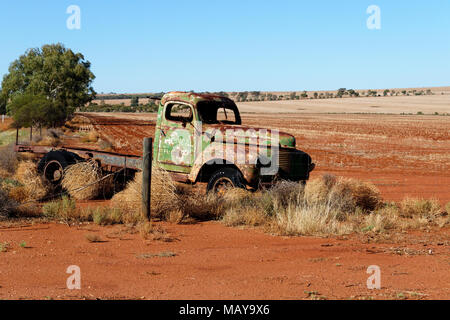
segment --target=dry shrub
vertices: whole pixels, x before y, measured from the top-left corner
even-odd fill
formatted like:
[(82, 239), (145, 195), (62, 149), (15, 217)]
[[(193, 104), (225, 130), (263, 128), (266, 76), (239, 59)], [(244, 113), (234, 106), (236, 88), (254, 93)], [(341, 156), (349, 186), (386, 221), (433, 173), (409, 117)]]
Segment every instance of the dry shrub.
[(297, 204), (303, 201), (305, 188), (304, 184), (300, 183), (293, 182), (287, 181), (282, 181), (272, 187), (269, 191), (272, 198), (280, 205), (284, 207), (291, 203), (295, 203)]
[(14, 145), (9, 145), (4, 147), (0, 147), (0, 170), (1, 174), (0, 175), (1, 177), (5, 177), (12, 176), (17, 168), (18, 160), (17, 152), (15, 152), (14, 147)]
[(204, 194), (197, 192), (187, 192), (189, 193), (178, 194), (178, 195), (182, 217), (179, 221), (183, 218), (188, 216), (195, 219), (201, 220), (218, 219), (222, 214), (223, 207), (222, 204), (223, 202), (221, 198), (212, 193)]
[[(24, 187), (18, 187), (24, 189), (15, 191), (16, 192), (16, 200), (21, 202), (28, 201), (39, 200), (45, 197), (48, 192), (48, 188), (45, 183), (41, 175), (37, 171), (36, 164), (31, 161), (21, 161), (18, 166), (14, 178), (21, 183)], [(19, 199), (17, 195), (20, 195), (24, 198)]]
[(64, 134), (62, 130), (58, 128), (52, 128), (47, 130), (47, 135), (52, 138), (60, 139)]
[(228, 226), (238, 226), (242, 225), (251, 226), (261, 226), (266, 224), (270, 221), (263, 211), (259, 210), (259, 208), (251, 207), (241, 207), (243, 208), (230, 207), (226, 212), (222, 219), (223, 223)]
[(8, 171), (0, 167), (0, 178), (8, 178), (12, 176), (13, 174), (13, 172)]
[[(376, 214), (383, 217), (383, 230), (395, 229), (404, 230), (429, 228), (433, 226), (442, 227), (450, 223), (450, 218), (441, 212), (441, 208), (439, 202), (435, 200), (430, 200), (406, 198), (398, 204), (392, 203), (386, 203), (378, 209), (376, 210)], [(375, 231), (377, 231), (374, 226)]]
[(99, 138), (99, 134), (95, 131), (90, 131), (90, 132), (81, 138), (81, 141), (85, 143), (95, 143), (97, 142)]
[(331, 175), (325, 175), (320, 178), (313, 180), (306, 185), (305, 190), (305, 199), (308, 204), (313, 205), (321, 203), (326, 203), (333, 208), (345, 213), (353, 213), (357, 209), (367, 212), (375, 210), (380, 205), (382, 201), (379, 191), (373, 184), (352, 179), (346, 178), (337, 178)]
[[(163, 215), (179, 208), (179, 200), (176, 193), (176, 187), (169, 173), (159, 168), (153, 168), (152, 171), (151, 194), (151, 207), (152, 215), (159, 217), (163, 217)], [(129, 222), (137, 222), (142, 220), (142, 172), (138, 172), (133, 181), (129, 182), (125, 189), (114, 196), (111, 201), (111, 206), (122, 210), (124, 216), (126, 216)]]
[(44, 217), (51, 219), (55, 219), (65, 221), (63, 222), (89, 220), (87, 219), (83, 219), (76, 207), (75, 201), (65, 196), (61, 199), (49, 202), (44, 205), (42, 209), (42, 213)]
[(44, 145), (50, 145), (54, 147), (56, 147), (60, 145), (64, 136), (64, 132), (60, 129), (59, 128), (57, 129), (48, 129), (47, 132), (47, 136), (43, 138), (41, 142), (39, 142), (39, 144)]
[(73, 198), (79, 200), (91, 200), (97, 198), (101, 193), (105, 184), (110, 183), (111, 185), (111, 180), (107, 182), (99, 181), (102, 177), (101, 169), (96, 161), (87, 161), (85, 162), (80, 162), (68, 167), (65, 171), (64, 176), (62, 181), (62, 185)]
[(26, 199), (27, 199), (29, 194), (27, 188), (24, 186), (18, 186), (10, 188), (9, 193), (9, 197), (18, 202), (22, 202)]
[(88, 216), (92, 217), (93, 222), (99, 225), (110, 225), (124, 223), (123, 218), (121, 210), (117, 208), (103, 207), (97, 207), (92, 210), (87, 211), (91, 211), (91, 212)]
[(352, 196), (354, 197), (356, 206), (364, 211), (372, 211), (376, 209), (382, 203), (382, 199), (379, 190), (371, 183), (356, 180), (353, 180), (353, 187), (354, 185)]
[(419, 218), (432, 219), (440, 215), (441, 211), (441, 207), (439, 202), (434, 199), (428, 200), (430, 199), (419, 199), (405, 198), (400, 204), (400, 212), (402, 217), (409, 218)]
[(450, 215), (450, 202), (449, 202), (445, 205), (445, 209), (448, 215)]
[(277, 211), (275, 218), (275, 222), (272, 226), (272, 230), (276, 231), (278, 234), (287, 235), (321, 235), (344, 234), (352, 232), (353, 230), (352, 224), (341, 221), (336, 216), (335, 212), (326, 204), (316, 204), (312, 206), (288, 206), (285, 210)]
[[(382, 202), (378, 191), (373, 185), (352, 179), (337, 178), (331, 175), (324, 175), (323, 177), (313, 180), (305, 186), (300, 183), (288, 182), (284, 181), (277, 184), (269, 190), (252, 193), (237, 189), (225, 194), (224, 199), (225, 214), (221, 220), (227, 225), (239, 225), (264, 226), (268, 231), (284, 235), (318, 235), (345, 234), (356, 230), (363, 219), (362, 213), (368, 213), (376, 209)], [(378, 220), (376, 229), (378, 229), (382, 221)], [(370, 219), (379, 219), (372, 217)]]
[(11, 215), (17, 207), (17, 202), (12, 199), (8, 196), (7, 192), (0, 188), (0, 219), (5, 218)]
[(384, 232), (388, 229), (392, 228), (394, 225), (390, 219), (389, 215), (382, 214), (379, 212), (376, 213), (372, 213), (364, 217), (363, 227), (362, 231), (371, 231), (380, 233)]
[(62, 143), (60, 138), (50, 137), (52, 136), (45, 136), (47, 137), (43, 137), (39, 142), (38, 140), (37, 145), (47, 146), (51, 145), (49, 146), (57, 147), (61, 145)]
[(158, 241), (169, 242), (173, 241), (173, 238), (170, 237), (167, 232), (164, 228), (158, 225), (155, 225), (151, 222), (146, 221), (140, 224), (139, 224), (138, 228), (139, 234), (140, 232), (141, 237), (147, 240), (154, 240)]
[(258, 192), (254, 193), (241, 189), (236, 188), (229, 191), (221, 198), (222, 202), (223, 213), (222, 222), (229, 226), (247, 225), (252, 226), (258, 226), (270, 223), (277, 208), (278, 203), (275, 197), (279, 196), (278, 190), (284, 189), (286, 187), (284, 186), (278, 189), (273, 195), (269, 192)]
[(108, 152), (114, 151), (114, 149), (113, 144), (109, 141), (104, 139), (100, 139), (98, 143), (100, 150)]

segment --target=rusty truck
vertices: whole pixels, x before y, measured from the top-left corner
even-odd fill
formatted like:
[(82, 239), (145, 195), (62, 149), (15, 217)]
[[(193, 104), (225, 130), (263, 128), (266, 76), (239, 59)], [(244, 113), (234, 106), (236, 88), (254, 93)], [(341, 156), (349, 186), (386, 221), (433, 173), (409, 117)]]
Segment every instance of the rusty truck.
[[(229, 98), (217, 95), (186, 92), (169, 92), (160, 99), (154, 136), (152, 165), (168, 171), (174, 180), (188, 184), (205, 183), (207, 191), (221, 192), (229, 188), (245, 188), (255, 190), (279, 180), (306, 182), (315, 166), (309, 154), (296, 148), (296, 139), (292, 135), (272, 129), (250, 127), (243, 125), (237, 105)], [(66, 146), (43, 146), (19, 143), (16, 138), (16, 152), (32, 152), (39, 157), (38, 170), (51, 184), (58, 185), (61, 181), (65, 170), (68, 166), (77, 162), (91, 159), (98, 162), (105, 172), (121, 172), (128, 175), (142, 169), (142, 157), (132, 154), (118, 153)]]

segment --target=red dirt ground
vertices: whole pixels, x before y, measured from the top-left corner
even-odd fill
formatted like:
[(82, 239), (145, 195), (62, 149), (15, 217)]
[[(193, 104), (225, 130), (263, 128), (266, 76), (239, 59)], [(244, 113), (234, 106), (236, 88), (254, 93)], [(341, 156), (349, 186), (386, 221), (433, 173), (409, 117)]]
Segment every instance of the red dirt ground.
[[(132, 234), (124, 230), (124, 226), (102, 227), (94, 225), (72, 226), (57, 224), (40, 224), (0, 229), (0, 242), (10, 242), (10, 250), (0, 253), (0, 299), (9, 299), (225, 299), (446, 299), (450, 299), (449, 248), (450, 229), (441, 230), (438, 235), (427, 233), (402, 234), (386, 240), (364, 236), (345, 238), (278, 237), (265, 234), (261, 230), (227, 228), (216, 221), (188, 225), (160, 224), (170, 233), (169, 241), (143, 240), (139, 234)], [(71, 264), (81, 267), (81, 290), (67, 290), (66, 285), (66, 270)], [(369, 275), (365, 272), (370, 264), (381, 267), (381, 290), (367, 290), (366, 282)], [(85, 234), (98, 234), (104, 242), (90, 243), (85, 239)], [(174, 257), (146, 257), (141, 255), (156, 254), (164, 252), (174, 253)], [(18, 245), (23, 241), (27, 242), (25, 249)]]

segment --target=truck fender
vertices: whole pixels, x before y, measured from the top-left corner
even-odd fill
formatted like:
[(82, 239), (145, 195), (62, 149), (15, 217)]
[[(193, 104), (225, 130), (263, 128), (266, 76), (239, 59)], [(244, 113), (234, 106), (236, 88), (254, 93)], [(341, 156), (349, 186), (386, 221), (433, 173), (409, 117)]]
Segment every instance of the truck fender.
[[(188, 177), (190, 181), (195, 182), (199, 180), (199, 174), (205, 166), (214, 165), (218, 167), (223, 166), (235, 166), (242, 174), (247, 183), (251, 184), (259, 178), (259, 170), (256, 165), (257, 161), (257, 155), (251, 155), (248, 151), (248, 147), (246, 147), (242, 150), (235, 153), (234, 156), (229, 154), (227, 156), (226, 152), (214, 152), (218, 147), (223, 148), (223, 145), (214, 146), (210, 145), (195, 159), (194, 164)], [(220, 154), (220, 157), (216, 156)]]

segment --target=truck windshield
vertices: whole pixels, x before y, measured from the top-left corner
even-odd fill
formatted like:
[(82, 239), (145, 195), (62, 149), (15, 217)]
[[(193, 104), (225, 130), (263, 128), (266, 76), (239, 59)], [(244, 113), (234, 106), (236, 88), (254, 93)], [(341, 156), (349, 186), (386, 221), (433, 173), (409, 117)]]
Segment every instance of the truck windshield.
[(241, 119), (237, 107), (231, 103), (222, 102), (214, 101), (202, 101), (197, 104), (197, 108), (200, 120), (204, 123), (209, 124), (241, 124)]

